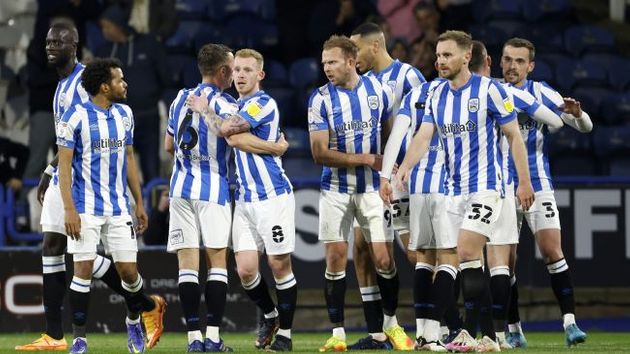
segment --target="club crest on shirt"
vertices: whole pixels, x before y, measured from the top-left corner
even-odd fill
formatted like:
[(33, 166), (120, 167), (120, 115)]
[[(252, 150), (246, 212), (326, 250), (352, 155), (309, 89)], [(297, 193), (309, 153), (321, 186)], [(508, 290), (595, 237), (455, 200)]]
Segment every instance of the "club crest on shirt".
[(123, 123), (125, 130), (129, 130), (131, 127), (131, 122), (129, 117), (125, 116), (124, 116), (122, 120), (123, 120)]
[(370, 96), (368, 96), (368, 104), (369, 108), (373, 110), (378, 109), (379, 106), (378, 97), (374, 95)]
[(387, 80), (387, 85), (393, 90), (391, 91), (395, 91), (396, 89), (396, 87), (397, 81), (393, 80), (389, 80), (388, 82)]
[(65, 92), (61, 92), (59, 96), (59, 104), (61, 107), (65, 107), (66, 105), (66, 94)]
[(468, 102), (468, 111), (472, 113), (474, 113), (478, 111), (479, 109), (479, 99), (477, 98), (470, 98)]

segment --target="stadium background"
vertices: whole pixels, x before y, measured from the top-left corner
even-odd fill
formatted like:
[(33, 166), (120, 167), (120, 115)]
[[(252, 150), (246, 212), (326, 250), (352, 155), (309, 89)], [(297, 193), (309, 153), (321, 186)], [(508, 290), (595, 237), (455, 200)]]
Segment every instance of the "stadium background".
[[(596, 124), (593, 133), (582, 135), (567, 127), (552, 137), (549, 149), (563, 229), (563, 247), (574, 275), (578, 318), (583, 329), (630, 331), (630, 240), (630, 146), (630, 40), (625, 1), (547, 0), (475, 0), (471, 1), (437, 1), (451, 5), (439, 9), (440, 19), (435, 30), (455, 28), (466, 30), (486, 44), (493, 59), (493, 76), (500, 76), (499, 59), (502, 42), (513, 36), (528, 38), (537, 46), (536, 68), (530, 78), (547, 81), (565, 96), (577, 97)], [(291, 147), (283, 159), (287, 173), (296, 188), (296, 221), (298, 236), (294, 267), (301, 291), (295, 323), (296, 330), (320, 330), (328, 328), (322, 293), (323, 248), (316, 243), (319, 167), (311, 162), (306, 125), (306, 100), (312, 89), (326, 82), (319, 64), (320, 44), (332, 33), (347, 33), (367, 19), (386, 25), (393, 32), (418, 25), (414, 35), (431, 30), (413, 17), (418, 0), (316, 0), (300, 1), (278, 0), (151, 0), (162, 7), (154, 15), (163, 17), (149, 28), (157, 37), (166, 62), (167, 79), (159, 82), (159, 108), (153, 119), (162, 140), (166, 108), (180, 88), (194, 86), (200, 80), (193, 55), (206, 42), (222, 42), (234, 48), (253, 47), (266, 54), (264, 89), (279, 102), (282, 123)], [(54, 70), (35, 66), (42, 61), (45, 33), (51, 18), (64, 14), (79, 24), (84, 47), (80, 55), (85, 61), (106, 44), (97, 21), (107, 6), (132, 6), (133, 0), (89, 1), (85, 0), (0, 1), (0, 136), (2, 140), (1, 160), (17, 143), (29, 147), (29, 131), (37, 101), (52, 102), (51, 85), (57, 85)], [(40, 237), (37, 229), (39, 210), (33, 191), (38, 175), (20, 175), (21, 189), (12, 182), (0, 187), (0, 332), (39, 331), (42, 327)], [(532, 236), (527, 230), (521, 237), (517, 274), (522, 288), (520, 298), (525, 329), (560, 330), (559, 314), (541, 258), (536, 253)], [(165, 294), (169, 304), (167, 331), (184, 331), (177, 297), (176, 258), (158, 246), (145, 246), (138, 261), (149, 291)], [(91, 307), (92, 331), (123, 331), (121, 299), (113, 295), (99, 282), (94, 282)], [(224, 326), (226, 330), (247, 330), (255, 327), (255, 308), (245, 297), (233, 271)], [(412, 30), (402, 33), (407, 39), (390, 35), (388, 42), (396, 55), (419, 66), (431, 59), (427, 34), (416, 41)], [(144, 184), (145, 202), (158, 223), (158, 206), (171, 163), (162, 151), (150, 151), (140, 159), (153, 159), (160, 164), (160, 172)], [(400, 316), (403, 324), (412, 326), (411, 267), (398, 250), (402, 288)], [(347, 326), (357, 328), (364, 325), (357, 288), (351, 284), (348, 295)], [(25, 157), (8, 163), (24, 173)], [(3, 167), (3, 183), (13, 176)], [(423, 71), (429, 80), (433, 74), (425, 66)], [(51, 160), (51, 152), (40, 160)]]

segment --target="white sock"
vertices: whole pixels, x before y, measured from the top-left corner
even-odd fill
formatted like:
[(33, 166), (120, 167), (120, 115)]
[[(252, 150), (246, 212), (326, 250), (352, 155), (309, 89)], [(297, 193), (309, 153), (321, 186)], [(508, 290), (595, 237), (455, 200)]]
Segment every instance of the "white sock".
[(125, 321), (127, 325), (132, 325), (140, 323), (140, 317), (139, 317), (134, 320), (133, 320), (128, 317), (126, 317)]
[(188, 337), (188, 344), (190, 344), (195, 341), (197, 340), (201, 342), (203, 342), (203, 338), (202, 334), (200, 330), (195, 330), (197, 331), (188, 331), (187, 335)]
[(206, 338), (208, 338), (213, 342), (218, 343), (220, 340), (219, 331), (219, 327), (213, 326), (207, 326), (206, 333)]
[(393, 327), (398, 326), (398, 324), (396, 315), (391, 316), (385, 315), (384, 316), (383, 328), (385, 329), (388, 329)]
[(505, 337), (505, 333), (503, 332), (495, 332), (496, 337), (498, 342), (501, 343), (505, 343), (506, 341)]
[(565, 329), (572, 324), (575, 324), (575, 315), (571, 313), (568, 313), (563, 315), (563, 325), (564, 329)]
[(372, 336), (373, 340), (374, 339), (381, 342), (385, 341), (387, 338), (387, 337), (383, 332), (379, 332), (377, 333), (370, 333), (368, 334)]
[(416, 318), (416, 338), (424, 337), (423, 336), (425, 323), (426, 319), (420, 318)]
[(277, 334), (278, 335), (280, 335), (290, 339), (291, 337), (291, 329), (278, 329)]
[(512, 324), (508, 324), (508, 329), (510, 333), (518, 333), (523, 334), (520, 321)]
[(332, 334), (336, 337), (343, 341), (347, 340), (346, 339), (346, 335), (345, 332), (344, 327), (335, 327), (337, 328), (333, 328)]
[(435, 320), (427, 319), (425, 321), (425, 326), (423, 336), (427, 342), (434, 342), (438, 341), (440, 332), (440, 322)]

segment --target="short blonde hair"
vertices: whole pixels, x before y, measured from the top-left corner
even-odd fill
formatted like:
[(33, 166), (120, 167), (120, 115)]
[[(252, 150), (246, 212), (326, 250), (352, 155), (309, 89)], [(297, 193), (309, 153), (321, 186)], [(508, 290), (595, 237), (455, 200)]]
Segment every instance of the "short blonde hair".
[(439, 35), (437, 42), (442, 42), (450, 40), (454, 41), (460, 49), (467, 50), (467, 51), (472, 50), (473, 43), (472, 38), (468, 33), (462, 31), (450, 30)]
[(261, 53), (253, 49), (247, 48), (243, 49), (241, 49), (237, 51), (236, 50), (235, 57), (248, 58), (254, 58), (259, 66), (261, 71), (262, 70), (264, 65), (264, 61), (263, 57)]

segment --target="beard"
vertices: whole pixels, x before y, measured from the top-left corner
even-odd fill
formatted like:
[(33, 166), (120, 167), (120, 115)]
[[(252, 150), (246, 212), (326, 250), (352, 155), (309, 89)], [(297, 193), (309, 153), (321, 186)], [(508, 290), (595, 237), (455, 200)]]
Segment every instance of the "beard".
[(448, 80), (452, 80), (457, 77), (457, 76), (461, 71), (461, 67), (458, 68), (450, 70), (450, 72), (446, 74), (443, 78)]

